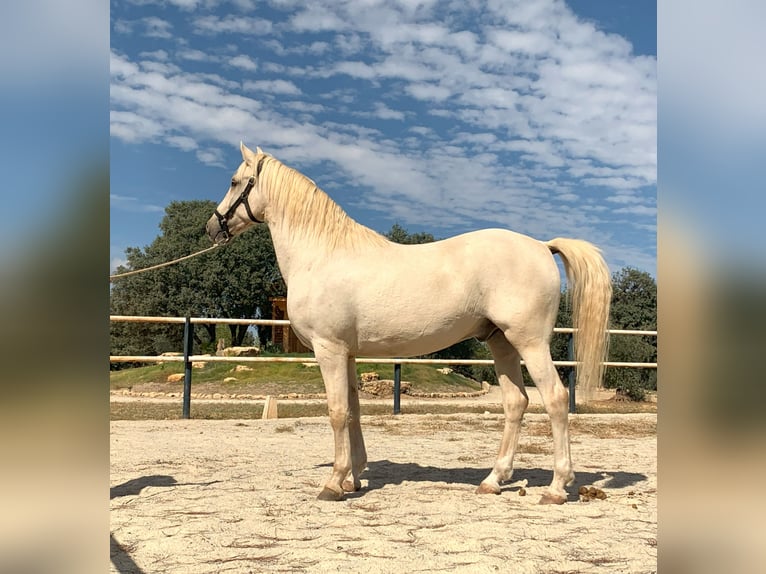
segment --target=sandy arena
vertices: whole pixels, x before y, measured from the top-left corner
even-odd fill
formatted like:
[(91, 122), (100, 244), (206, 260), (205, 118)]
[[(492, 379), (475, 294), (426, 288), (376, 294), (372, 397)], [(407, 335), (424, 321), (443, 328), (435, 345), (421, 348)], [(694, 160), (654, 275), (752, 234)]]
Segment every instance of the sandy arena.
[[(363, 489), (337, 504), (315, 500), (330, 471), (333, 454), (332, 435), (327, 418), (237, 420), (112, 421), (111, 428), (111, 572), (133, 573), (378, 572), (407, 572), (622, 573), (656, 572), (657, 501), (656, 414), (571, 415), (572, 453), (577, 481), (570, 489), (570, 501), (562, 506), (539, 506), (538, 499), (551, 479), (552, 446), (548, 416), (527, 413), (513, 477), (500, 495), (474, 495), (474, 490), (492, 467), (502, 433), (501, 414), (365, 416), (362, 423), (370, 462), (362, 478)], [(606, 500), (579, 501), (578, 486), (598, 486), (607, 496)]]

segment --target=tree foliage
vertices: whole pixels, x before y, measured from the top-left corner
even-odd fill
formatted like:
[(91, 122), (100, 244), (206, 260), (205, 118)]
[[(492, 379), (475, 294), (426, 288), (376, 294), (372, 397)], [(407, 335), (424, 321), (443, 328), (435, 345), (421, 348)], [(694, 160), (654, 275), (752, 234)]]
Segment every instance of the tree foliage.
[[(270, 235), (266, 226), (256, 226), (229, 244), (213, 251), (177, 264), (116, 280), (111, 290), (110, 309), (111, 314), (166, 316), (190, 316), (237, 318), (255, 318), (258, 310), (265, 316), (271, 316), (270, 297), (285, 295), (286, 289), (278, 268)], [(217, 205), (209, 201), (184, 201), (170, 203), (160, 224), (161, 233), (150, 245), (143, 248), (131, 247), (126, 250), (127, 264), (117, 269), (118, 273), (147, 267), (175, 259), (210, 246), (210, 241), (205, 232), (205, 224)], [(112, 353), (125, 354), (153, 354), (179, 350), (183, 327), (176, 325), (136, 324), (112, 323)], [(208, 350), (216, 343), (216, 328), (213, 323), (195, 329), (195, 342), (198, 348)], [(240, 345), (247, 334), (247, 326), (230, 326), (230, 344)]]
[(390, 241), (401, 244), (418, 244), (429, 243), (435, 241), (434, 237), (432, 234), (420, 232), (421, 233), (408, 233), (403, 227), (396, 222), (392, 227), (390, 231), (384, 234)]
[[(613, 292), (610, 322), (612, 329), (657, 330), (657, 287), (654, 278), (646, 272), (626, 266), (612, 275)], [(643, 400), (646, 390), (657, 390), (657, 369), (616, 367), (611, 367), (606, 370), (604, 384), (605, 388), (616, 388), (636, 400)], [(617, 362), (656, 362), (657, 358), (656, 336), (611, 335), (610, 341), (609, 360)]]

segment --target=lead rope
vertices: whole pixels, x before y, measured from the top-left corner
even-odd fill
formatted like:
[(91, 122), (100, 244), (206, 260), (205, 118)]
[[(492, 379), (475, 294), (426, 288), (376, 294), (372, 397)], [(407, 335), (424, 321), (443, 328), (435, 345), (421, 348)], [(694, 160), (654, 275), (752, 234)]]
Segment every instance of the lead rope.
[(212, 246), (186, 256), (170, 261), (144, 268), (119, 274), (111, 275), (109, 277), (110, 282), (115, 279), (124, 277), (144, 272), (160, 268), (174, 264), (210, 251), (218, 247), (219, 243)]

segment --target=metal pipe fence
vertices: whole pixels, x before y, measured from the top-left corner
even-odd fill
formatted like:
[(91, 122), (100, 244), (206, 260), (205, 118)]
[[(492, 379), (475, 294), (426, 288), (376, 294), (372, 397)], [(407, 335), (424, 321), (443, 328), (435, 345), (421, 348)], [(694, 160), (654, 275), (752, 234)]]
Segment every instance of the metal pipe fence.
[[(109, 355), (110, 363), (130, 362), (149, 363), (184, 362), (183, 418), (190, 418), (190, 405), (192, 374), (192, 363), (200, 361), (212, 362), (263, 363), (317, 363), (315, 357), (242, 357), (203, 355), (193, 355), (193, 324), (217, 324), (289, 326), (290, 320), (213, 318), (203, 317), (170, 317), (110, 315), (110, 322), (184, 324), (183, 352), (178, 355)], [(444, 359), (357, 357), (356, 362), (360, 364), (390, 364), (394, 366), (394, 414), (400, 414), (401, 376), (401, 364), (475, 365), (495, 365), (492, 359)], [(574, 328), (556, 327), (554, 333), (570, 334), (568, 345), (568, 360), (556, 360), (552, 363), (558, 367), (569, 367), (569, 413), (575, 413), (575, 369), (577, 362), (573, 360), (573, 338)], [(657, 362), (618, 362), (606, 361), (602, 364), (608, 367), (641, 368), (657, 369)], [(610, 335), (647, 336), (657, 336), (657, 330), (627, 330), (611, 329), (607, 331)]]

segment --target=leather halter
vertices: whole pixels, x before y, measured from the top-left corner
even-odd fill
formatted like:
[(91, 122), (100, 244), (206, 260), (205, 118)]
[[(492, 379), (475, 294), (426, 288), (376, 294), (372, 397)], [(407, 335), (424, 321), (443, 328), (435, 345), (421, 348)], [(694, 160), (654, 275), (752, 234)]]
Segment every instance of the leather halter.
[(248, 201), (249, 195), (255, 184), (256, 178), (259, 177), (265, 159), (265, 155), (259, 161), (257, 165), (255, 175), (250, 177), (245, 188), (239, 196), (229, 207), (225, 214), (221, 214), (216, 207), (214, 214), (217, 217), (221, 232), (224, 236), (224, 241), (228, 241), (232, 236), (229, 231), (228, 226), (228, 221), (232, 216), (240, 205), (244, 204), (247, 214), (251, 221), (258, 223), (264, 223), (253, 214)]

